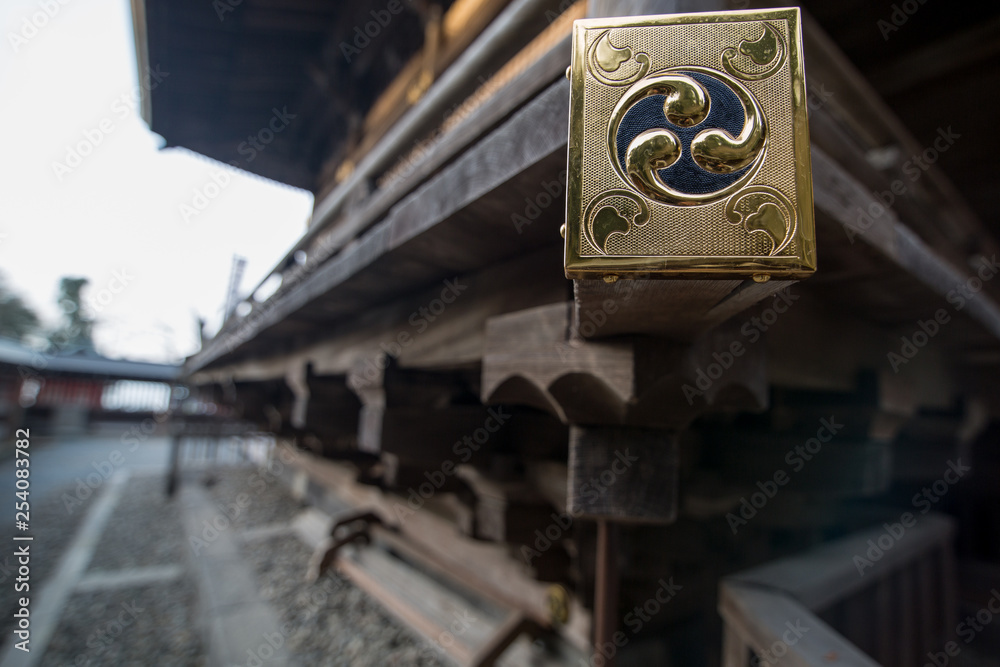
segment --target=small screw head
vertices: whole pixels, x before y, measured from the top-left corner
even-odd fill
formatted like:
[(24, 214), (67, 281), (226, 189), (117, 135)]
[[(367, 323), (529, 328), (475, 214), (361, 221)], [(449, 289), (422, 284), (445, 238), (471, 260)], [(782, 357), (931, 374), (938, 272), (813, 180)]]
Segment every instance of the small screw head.
[(753, 274), (753, 280), (758, 283), (764, 283), (770, 280), (771, 277), (770, 274)]

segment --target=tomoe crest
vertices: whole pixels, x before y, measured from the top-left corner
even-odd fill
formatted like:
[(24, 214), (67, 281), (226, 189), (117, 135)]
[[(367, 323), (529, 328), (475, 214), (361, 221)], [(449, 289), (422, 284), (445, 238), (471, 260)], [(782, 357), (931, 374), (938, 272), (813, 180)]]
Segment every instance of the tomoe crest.
[(815, 269), (811, 182), (797, 9), (729, 13), (612, 20), (577, 21), (572, 79), (566, 268), (568, 277), (593, 277), (597, 274), (641, 272), (652, 276), (714, 273), (804, 275)]

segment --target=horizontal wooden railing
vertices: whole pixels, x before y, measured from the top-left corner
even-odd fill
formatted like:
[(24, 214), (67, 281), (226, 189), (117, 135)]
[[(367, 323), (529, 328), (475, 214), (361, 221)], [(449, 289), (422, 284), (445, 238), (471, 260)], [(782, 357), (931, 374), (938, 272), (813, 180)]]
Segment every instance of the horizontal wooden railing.
[(911, 513), (879, 526), (830, 543), (802, 555), (783, 559), (725, 578), (720, 586), (719, 610), (724, 622), (723, 666), (772, 665), (817, 666), (838, 665), (900, 667), (918, 664), (921, 657), (945, 644), (955, 615), (955, 575), (952, 551), (953, 521), (940, 515), (915, 516)]

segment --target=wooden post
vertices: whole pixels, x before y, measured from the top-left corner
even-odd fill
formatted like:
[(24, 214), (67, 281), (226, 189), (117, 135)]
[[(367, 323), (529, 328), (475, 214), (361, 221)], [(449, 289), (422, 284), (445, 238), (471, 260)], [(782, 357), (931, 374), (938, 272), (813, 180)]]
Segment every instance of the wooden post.
[(166, 494), (168, 498), (172, 498), (175, 494), (179, 486), (180, 480), (180, 465), (181, 435), (178, 429), (173, 435), (171, 443), (170, 465), (167, 479)]
[(635, 336), (621, 336), (604, 340), (574, 333), (574, 303), (557, 303), (488, 319), (481, 391), (483, 402), (530, 405), (549, 412), (570, 426), (567, 509), (572, 516), (597, 519), (601, 536), (595, 576), (594, 639), (596, 650), (612, 639), (617, 627), (617, 549), (614, 538), (619, 523), (671, 523), (677, 515), (679, 446), (675, 434), (704, 410), (726, 408), (757, 410), (766, 407), (768, 399), (762, 346), (745, 346), (727, 362), (727, 369), (706, 386), (703, 370), (718, 362), (720, 350), (728, 353), (741, 338), (738, 322), (723, 323), (689, 343)]
[(570, 433), (568, 505), (570, 514), (604, 520), (640, 523), (669, 523), (675, 521), (677, 510), (678, 449), (676, 438), (668, 432), (635, 428), (571, 426)]
[(677, 511), (677, 440), (667, 432), (623, 427), (584, 427), (573, 425), (570, 430), (568, 504), (570, 515), (596, 518), (598, 531), (595, 575), (594, 622), (594, 651), (603, 657), (605, 665), (614, 666), (614, 654), (604, 648), (617, 646), (613, 638), (618, 629), (618, 577), (619, 522), (669, 523), (675, 519)]

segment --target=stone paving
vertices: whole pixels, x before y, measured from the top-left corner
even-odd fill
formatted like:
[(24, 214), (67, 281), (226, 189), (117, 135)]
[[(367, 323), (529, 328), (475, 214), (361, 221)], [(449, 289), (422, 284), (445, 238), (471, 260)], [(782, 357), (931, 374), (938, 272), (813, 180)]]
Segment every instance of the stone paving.
[(292, 518), (303, 509), (275, 479), (262, 487), (253, 478), (255, 467), (230, 463), (212, 470), (187, 469), (178, 496), (166, 499), (164, 470), (148, 466), (118, 469), (86, 493), (66, 474), (32, 509), (31, 637), (29, 653), (15, 649), (12, 639), (16, 568), (13, 558), (0, 562), (0, 667), (131, 665), (175, 665), (179, 667), (246, 667), (408, 665), (442, 665), (425, 642), (402, 627), (347, 581), (334, 574), (310, 586), (302, 579), (309, 551), (291, 532)]

